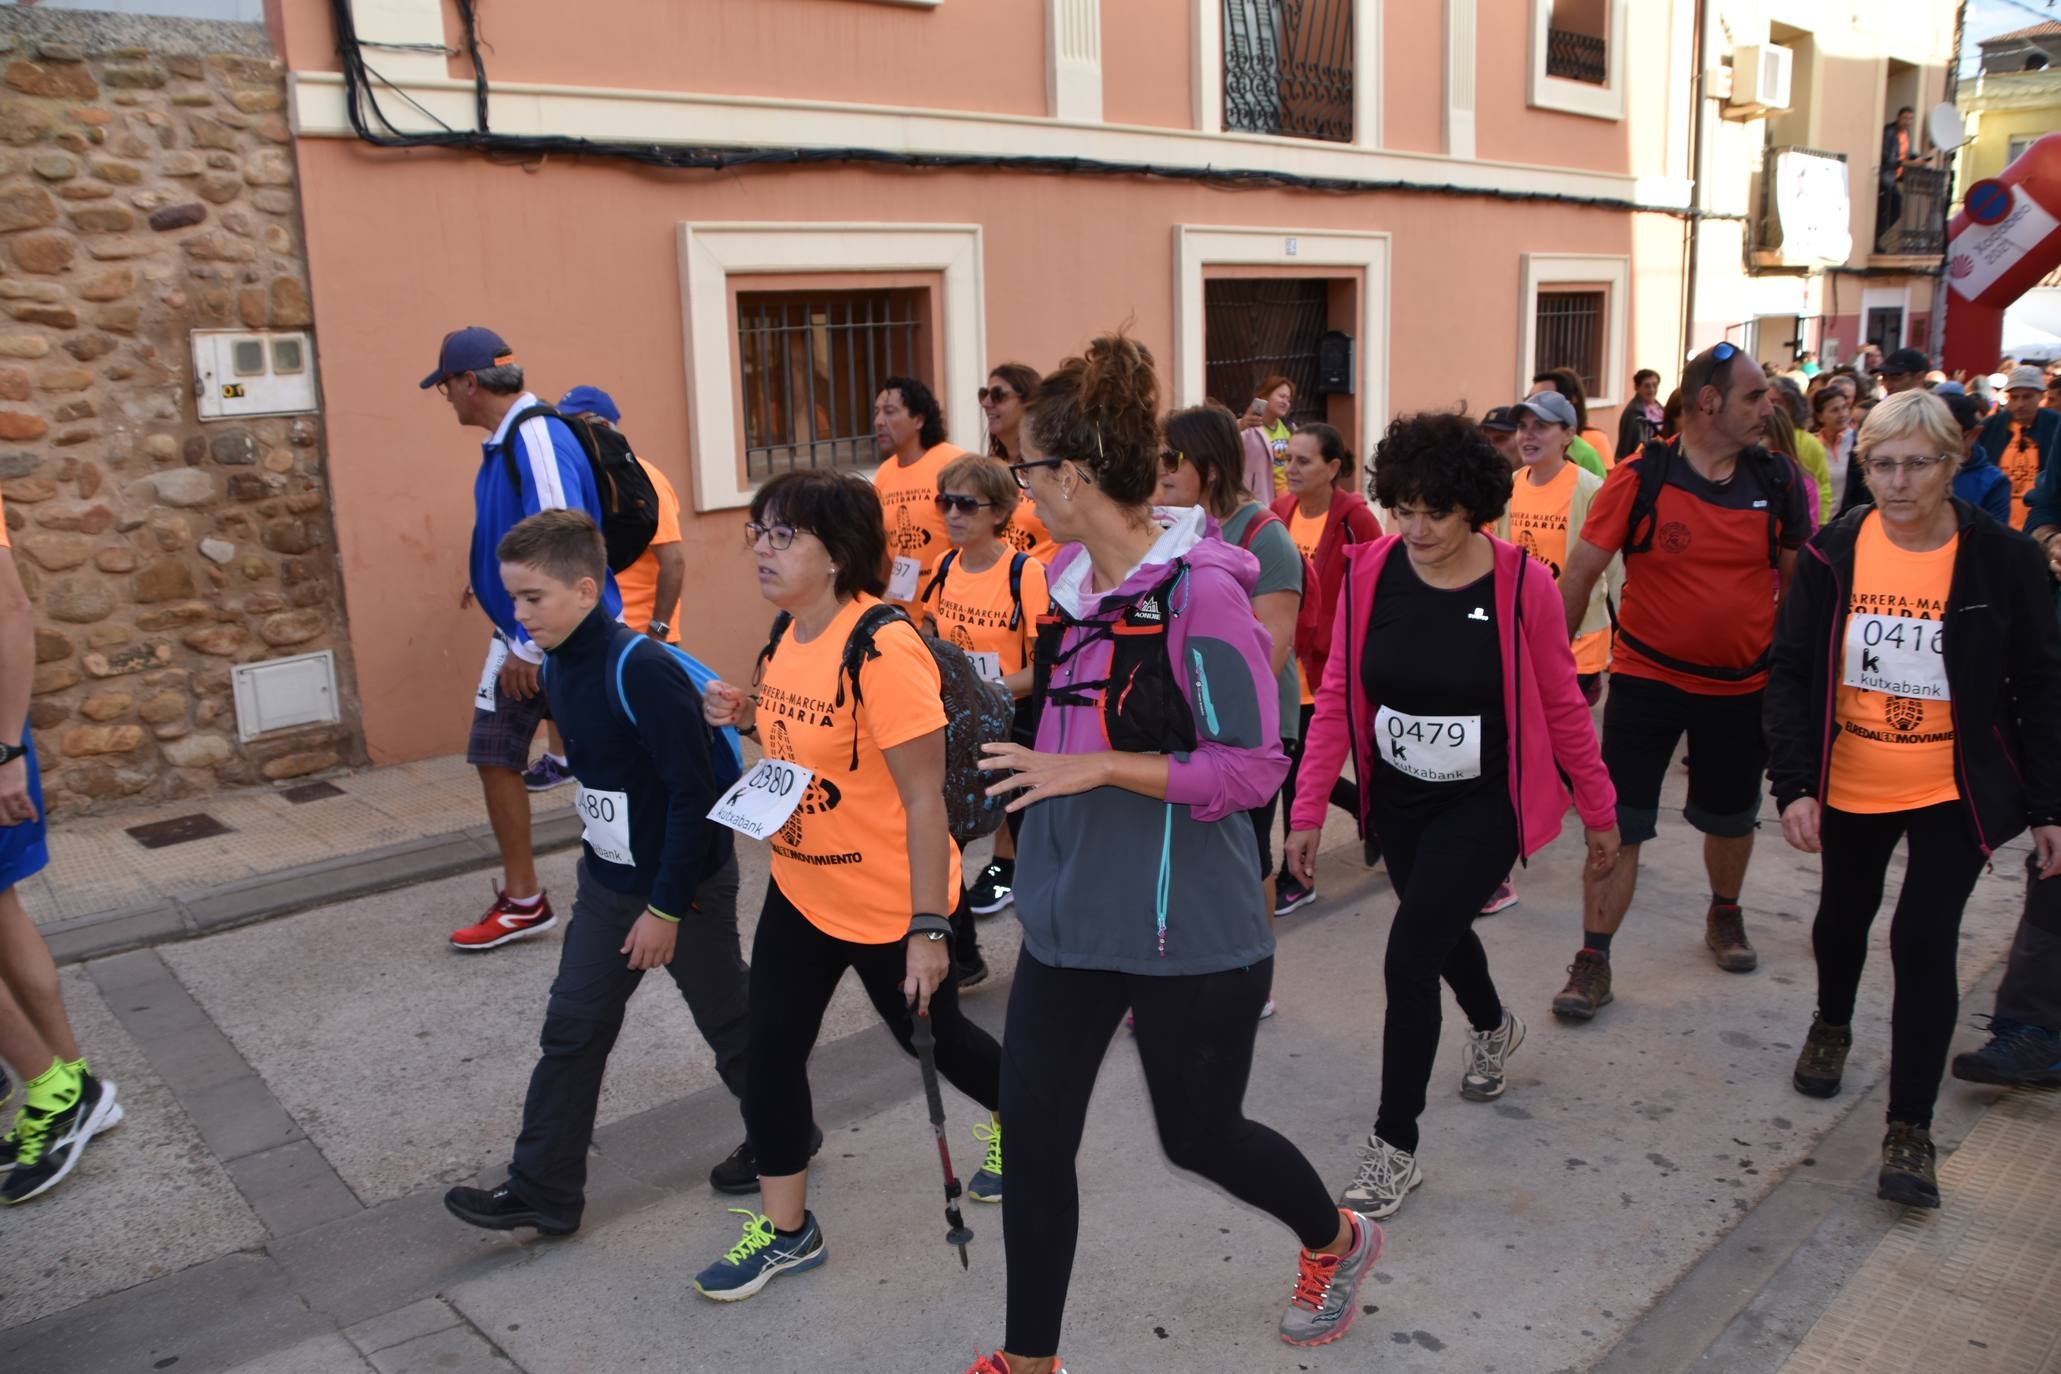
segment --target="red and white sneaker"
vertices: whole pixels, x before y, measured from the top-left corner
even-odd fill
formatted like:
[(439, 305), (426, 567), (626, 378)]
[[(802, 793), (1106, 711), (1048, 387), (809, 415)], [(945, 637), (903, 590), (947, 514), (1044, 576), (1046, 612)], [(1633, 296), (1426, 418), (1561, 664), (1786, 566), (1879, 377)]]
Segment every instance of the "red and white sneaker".
[(1490, 915), (1495, 914), (1517, 904), (1519, 899), (1511, 883), (1506, 881), (1501, 884), (1481, 909), (1480, 915)]
[(449, 939), (454, 948), (467, 952), (483, 951), (539, 934), (555, 926), (557, 919), (544, 893), (540, 893), (534, 904), (521, 904), (512, 901), (496, 886), (496, 899), (477, 924), (453, 932)]
[[(1008, 1364), (999, 1351), (991, 1355), (981, 1355), (965, 1374), (1012, 1374)], [(1062, 1364), (1055, 1360), (1050, 1374), (1067, 1374)]]

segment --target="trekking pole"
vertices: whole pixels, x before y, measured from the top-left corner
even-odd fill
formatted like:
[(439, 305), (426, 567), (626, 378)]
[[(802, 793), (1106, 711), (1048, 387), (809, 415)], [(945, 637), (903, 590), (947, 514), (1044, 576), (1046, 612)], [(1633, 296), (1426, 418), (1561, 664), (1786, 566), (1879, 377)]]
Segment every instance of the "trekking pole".
[(945, 1212), (948, 1223), (947, 1244), (957, 1246), (963, 1270), (970, 1267), (967, 1246), (974, 1234), (964, 1223), (959, 1204), (962, 1188), (953, 1168), (946, 1136), (945, 1118), (935, 1060), (935, 1042), (927, 1014), (915, 1016), (911, 1043), (918, 1056), (930, 1120), (934, 1130), (944, 1178)]

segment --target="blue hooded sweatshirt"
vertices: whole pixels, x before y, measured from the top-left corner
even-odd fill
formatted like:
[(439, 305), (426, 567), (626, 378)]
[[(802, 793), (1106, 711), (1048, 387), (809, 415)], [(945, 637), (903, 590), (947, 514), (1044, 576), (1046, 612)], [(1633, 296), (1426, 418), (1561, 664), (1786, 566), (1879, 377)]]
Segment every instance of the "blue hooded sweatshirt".
[[(511, 477), (509, 425), (519, 413), (542, 402), (527, 391), (517, 398), (494, 433), (483, 445), (483, 458), (475, 479), (475, 517), (469, 567), (472, 588), (480, 606), (518, 657), (540, 664), (544, 656), (515, 619), (513, 603), (502, 584), (496, 550), (501, 539), (520, 520), (543, 509), (583, 509), (600, 525), (604, 516), (592, 469), (581, 443), (564, 422), (540, 415), (526, 421), (512, 440), (514, 481)], [(611, 618), (620, 615), (621, 600), (612, 571), (607, 577), (601, 604)]]

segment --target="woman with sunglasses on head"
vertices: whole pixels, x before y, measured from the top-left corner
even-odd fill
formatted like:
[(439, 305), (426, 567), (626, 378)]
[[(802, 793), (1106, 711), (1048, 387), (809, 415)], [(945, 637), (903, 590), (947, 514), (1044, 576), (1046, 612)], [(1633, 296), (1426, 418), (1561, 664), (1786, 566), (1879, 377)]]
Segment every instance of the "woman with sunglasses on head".
[[(1311, 424), (1292, 437), (1288, 446), (1287, 491), (1273, 502), (1273, 513), (1288, 525), (1293, 542), (1314, 567), (1319, 583), (1304, 594), (1319, 600), (1313, 629), (1295, 643), (1299, 677), (1298, 727), (1291, 737), (1299, 746), (1290, 749), (1290, 770), (1281, 790), (1284, 839), (1298, 786), (1302, 742), (1307, 740), (1316, 684), (1322, 681), (1331, 645), (1333, 612), (1346, 571), (1348, 550), (1381, 537), (1381, 525), (1354, 486), (1356, 464), (1338, 431), (1329, 425)], [(1276, 882), (1276, 916), (1284, 916), (1314, 901), (1317, 893), (1286, 863), (1286, 856)], [(1334, 775), (1328, 793), (1330, 804), (1365, 822), (1358, 787)], [(1361, 824), (1364, 863), (1371, 868), (1380, 861), (1382, 852), (1378, 834)]]
[(1282, 779), (1276, 680), (1250, 599), (1258, 568), (1252, 555), (1209, 536), (1203, 509), (1178, 511), (1164, 530), (1152, 517), (1162, 450), (1153, 362), (1142, 346), (1120, 333), (1100, 336), (1041, 382), (1016, 471), (1063, 548), (1051, 572), (1052, 612), (1040, 627), (1036, 665), (1044, 711), (1036, 747), (987, 745), (998, 793), (1026, 812), (1016, 910), (1025, 935), (1008, 1008), (1003, 1093), (1010, 1131), (1007, 1352), (982, 1357), (969, 1374), (1052, 1374), (1081, 1216), (1076, 1159), (1096, 1075), (1127, 1006), (1137, 1008), (1137, 1048), (1166, 1156), (1289, 1226), (1301, 1243), (1299, 1276), (1279, 1334), (1293, 1345), (1319, 1345), (1341, 1336), (1358, 1311), (1353, 1297), (1380, 1250), (1380, 1229), (1334, 1207), (1320, 1178), (1294, 1145), (1242, 1112), (1260, 1013), (1272, 983), (1273, 943), (1248, 816)]
[[(1037, 371), (1022, 362), (1004, 362), (992, 368), (986, 385), (978, 393), (989, 435), (988, 454), (1007, 463), (1014, 461), (1019, 450), (1019, 434), (1027, 404), (1035, 397), (1039, 378)], [(1028, 553), (1046, 565), (1059, 548), (1034, 512), (1027, 507), (1021, 509), (1002, 536), (1014, 550)]]
[[(719, 1302), (749, 1298), (779, 1274), (818, 1267), (825, 1259), (823, 1236), (806, 1198), (812, 1115), (807, 1065), (826, 1010), (846, 970), (853, 970), (901, 1047), (910, 1053), (914, 1016), (927, 1015), (935, 1034), (937, 1068), (948, 1082), (992, 1112), (999, 1103), (1000, 1047), (961, 1013), (952, 969), (949, 914), (962, 900), (959, 859), (944, 806), (945, 720), (939, 672), (917, 629), (898, 615), (876, 626), (855, 677), (845, 671), (848, 642), (886, 590), (887, 547), (879, 495), (865, 478), (829, 470), (799, 470), (778, 475), (757, 489), (745, 529), (762, 596), (781, 610), (751, 692), (718, 680), (703, 693), (707, 721), (759, 736), (765, 755), (811, 771), (797, 805), (771, 837), (770, 877), (751, 956), (750, 1061), (745, 1094), (746, 1125), (759, 1162), (763, 1214), (747, 1214), (741, 1241), (695, 1277), (696, 1290)], [(1000, 1194), (1001, 1177), (982, 1172), (968, 1191)]]
[[(1007, 536), (1021, 514), (1018, 488), (1004, 461), (971, 453), (952, 462), (939, 474), (937, 502), (951, 545), (919, 597), (930, 632), (965, 651), (985, 677), (1001, 683), (1017, 701), (1017, 725), (1011, 736), (1027, 744), (1035, 736), (1035, 718), (1030, 709), (1031, 678), (1030, 657), (1038, 619), (1047, 609), (1045, 566), (1031, 555), (1008, 547)], [(974, 915), (997, 912), (1010, 898), (996, 899), (991, 884), (1008, 894), (1014, 882), (1013, 850), (995, 860), (975, 883), (962, 910), (954, 913), (955, 962), (962, 992), (987, 980), (989, 970), (979, 952)], [(1012, 814), (997, 840), (1021, 827), (1021, 814)]]
[(2038, 878), (2061, 874), (2061, 653), (2043, 557), (2033, 541), (1951, 495), (1960, 459), (1961, 430), (1941, 398), (1918, 389), (1881, 400), (1861, 426), (1855, 456), (1873, 501), (1844, 514), (1809, 540), (1782, 606), (1764, 705), (1771, 779), (1785, 838), (1798, 851), (1821, 854), (1821, 892), (1812, 933), (1819, 983), (1817, 1010), (1793, 1072), (1797, 1091), (1820, 1098), (1837, 1094), (1850, 1046), (1856, 993), (1892, 853), (1903, 840), (1909, 855), (1889, 934), (1893, 974), (1889, 1103), (1877, 1196), (1917, 1208), (1940, 1206), (1930, 1120), (1958, 1011), (1957, 947), (1964, 904), (1995, 849), (2030, 826)]

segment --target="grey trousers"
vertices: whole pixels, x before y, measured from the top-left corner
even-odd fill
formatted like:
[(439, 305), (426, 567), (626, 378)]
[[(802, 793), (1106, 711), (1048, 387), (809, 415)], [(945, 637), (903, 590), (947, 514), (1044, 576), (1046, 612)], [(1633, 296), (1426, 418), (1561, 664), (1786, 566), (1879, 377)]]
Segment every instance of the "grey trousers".
[(2034, 860), (2028, 859), (2028, 895), (1995, 1006), (1996, 1016), (2046, 1028), (2050, 1031), (2061, 1030), (2061, 877), (2042, 881), (2034, 875)]

